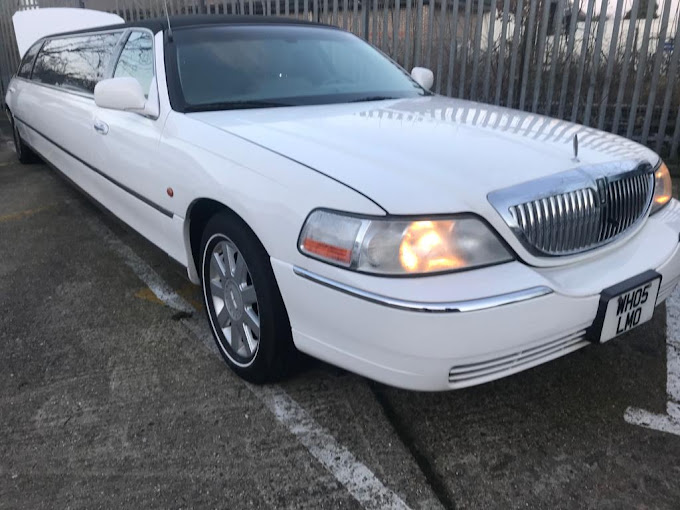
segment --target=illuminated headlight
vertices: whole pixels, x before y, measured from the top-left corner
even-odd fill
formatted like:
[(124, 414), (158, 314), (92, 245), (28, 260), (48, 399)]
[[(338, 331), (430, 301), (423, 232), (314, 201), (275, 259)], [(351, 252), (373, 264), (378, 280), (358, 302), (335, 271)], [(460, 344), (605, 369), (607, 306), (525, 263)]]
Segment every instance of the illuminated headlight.
[(653, 213), (659, 210), (671, 200), (672, 196), (672, 182), (669, 170), (665, 163), (661, 162), (659, 166), (655, 171), (655, 177), (654, 192), (651, 213)]
[(476, 217), (465, 215), (446, 218), (416, 219), (386, 218), (366, 218), (325, 210), (316, 210), (309, 216), (302, 229), (299, 240), (299, 250), (306, 255), (336, 265), (362, 272), (385, 275), (409, 275), (447, 272), (511, 261), (513, 257), (504, 245), (485, 223)]

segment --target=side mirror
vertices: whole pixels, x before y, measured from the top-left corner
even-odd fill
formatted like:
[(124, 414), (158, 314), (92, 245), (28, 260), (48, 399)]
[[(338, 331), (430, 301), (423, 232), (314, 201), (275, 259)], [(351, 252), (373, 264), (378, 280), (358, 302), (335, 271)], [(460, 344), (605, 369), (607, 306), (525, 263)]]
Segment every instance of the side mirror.
[(414, 67), (411, 72), (411, 77), (422, 87), (427, 90), (430, 90), (433, 85), (434, 81), (434, 76), (433, 72), (429, 69), (421, 67)]
[(94, 98), (97, 106), (116, 110), (131, 111), (143, 113), (147, 100), (140, 84), (135, 78), (129, 77), (121, 77), (102, 80), (96, 84), (94, 92)]

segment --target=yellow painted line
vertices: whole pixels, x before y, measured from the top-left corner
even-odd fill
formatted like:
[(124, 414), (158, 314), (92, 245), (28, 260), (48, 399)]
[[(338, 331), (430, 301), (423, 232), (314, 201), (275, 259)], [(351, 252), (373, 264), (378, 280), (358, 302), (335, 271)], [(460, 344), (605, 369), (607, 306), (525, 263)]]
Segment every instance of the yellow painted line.
[(14, 162), (3, 162), (5, 163), (0, 163), (0, 167), (8, 166), (14, 164)]
[[(188, 283), (179, 289), (173, 289), (176, 293), (186, 300), (191, 306), (197, 310), (203, 310), (203, 303), (199, 300), (198, 287), (190, 283)], [(165, 304), (149, 287), (145, 287), (135, 293), (134, 296), (140, 299), (164, 306)]]
[(52, 204), (39, 208), (31, 209), (9, 214), (0, 216), (0, 223), (8, 222), (23, 219), (53, 208), (58, 204)]
[(145, 287), (135, 293), (134, 296), (140, 299), (148, 301), (157, 304), (164, 305), (163, 301), (158, 298), (149, 287)]

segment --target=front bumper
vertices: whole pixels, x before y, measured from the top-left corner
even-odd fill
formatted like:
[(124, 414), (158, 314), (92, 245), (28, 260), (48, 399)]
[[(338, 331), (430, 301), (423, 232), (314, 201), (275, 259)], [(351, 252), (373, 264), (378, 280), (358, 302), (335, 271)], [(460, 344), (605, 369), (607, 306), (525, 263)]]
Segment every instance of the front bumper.
[(569, 266), (545, 269), (532, 268), (518, 262), (457, 274), (409, 279), (382, 278), (355, 274), (312, 261), (303, 269), (272, 258), (273, 268), (289, 313), (295, 344), (300, 350), (325, 361), (387, 384), (412, 390), (448, 390), (480, 384), (518, 372), (564, 355), (589, 344), (585, 338), (586, 330), (595, 319), (602, 290), (652, 268), (663, 276), (657, 306), (668, 297), (680, 279), (680, 248), (677, 241), (680, 228), (680, 204), (674, 200), (665, 210), (648, 219), (646, 226), (618, 250)]

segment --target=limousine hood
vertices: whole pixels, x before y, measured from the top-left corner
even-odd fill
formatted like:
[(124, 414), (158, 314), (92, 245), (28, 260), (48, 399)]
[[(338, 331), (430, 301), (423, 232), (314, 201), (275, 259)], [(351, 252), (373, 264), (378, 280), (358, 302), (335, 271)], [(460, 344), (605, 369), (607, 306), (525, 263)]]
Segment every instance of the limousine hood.
[[(422, 98), (317, 106), (193, 113), (189, 116), (278, 153), (342, 182), (368, 196), (391, 214), (444, 213), (463, 211), (488, 213), (487, 194), (492, 191), (576, 167), (627, 159), (646, 160), (654, 164), (658, 158), (652, 151), (621, 137), (547, 117), (488, 105), (436, 96)], [(578, 162), (574, 156), (574, 134), (578, 135)]]

